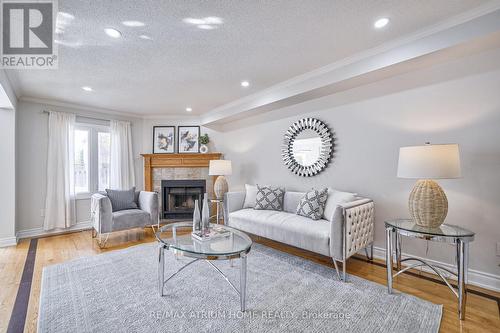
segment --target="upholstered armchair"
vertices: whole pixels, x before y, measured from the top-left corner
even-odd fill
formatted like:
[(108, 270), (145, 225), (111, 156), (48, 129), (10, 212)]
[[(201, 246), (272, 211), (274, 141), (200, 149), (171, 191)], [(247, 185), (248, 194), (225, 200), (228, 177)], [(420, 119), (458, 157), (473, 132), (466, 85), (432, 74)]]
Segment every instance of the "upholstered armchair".
[(91, 217), (93, 225), (93, 230), (92, 234), (93, 238), (98, 237), (98, 243), (100, 247), (104, 247), (107, 240), (111, 232), (149, 226), (159, 225), (159, 211), (158, 194), (154, 192), (139, 191), (135, 193), (135, 202), (138, 208), (113, 211), (111, 201), (106, 194), (97, 193), (92, 195), (91, 200)]

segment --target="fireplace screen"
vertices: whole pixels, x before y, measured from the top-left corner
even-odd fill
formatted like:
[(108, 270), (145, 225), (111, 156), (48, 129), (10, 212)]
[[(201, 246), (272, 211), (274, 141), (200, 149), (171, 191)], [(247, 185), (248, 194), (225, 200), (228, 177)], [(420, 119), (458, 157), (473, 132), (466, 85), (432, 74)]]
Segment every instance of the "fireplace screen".
[(194, 209), (194, 205), (196, 199), (201, 203), (203, 193), (201, 188), (172, 188), (168, 195), (168, 204), (170, 212), (192, 212)]
[(201, 204), (206, 187), (205, 180), (162, 180), (162, 212), (163, 218), (169, 219), (184, 218), (192, 218), (195, 205), (195, 200), (198, 200), (201, 208)]

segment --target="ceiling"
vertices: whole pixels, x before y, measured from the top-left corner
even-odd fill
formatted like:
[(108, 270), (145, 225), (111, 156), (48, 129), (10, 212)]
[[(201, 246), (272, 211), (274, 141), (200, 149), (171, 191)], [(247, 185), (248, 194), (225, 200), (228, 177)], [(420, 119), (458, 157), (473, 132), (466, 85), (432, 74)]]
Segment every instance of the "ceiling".
[[(163, 1), (109, 0), (103, 1), (59, 0), (59, 11), (71, 14), (75, 19), (66, 19), (65, 31), (55, 36), (59, 42), (59, 70), (9, 70), (8, 74), (19, 97), (41, 98), (142, 115), (186, 115), (185, 107), (193, 108), (191, 114), (200, 115), (218, 107), (286, 80), (437, 23), (450, 17), (475, 8), (487, 2), (482, 0), (392, 0), (378, 1), (356, 0), (301, 0), (245, 1), (234, 0), (216, 1)], [(221, 17), (224, 23), (211, 30), (204, 30), (183, 22), (184, 18), (214, 17)], [(380, 17), (390, 17), (389, 26), (379, 30), (373, 29), (373, 22)], [(112, 39), (103, 32), (108, 26), (122, 31), (122, 38)], [(128, 27), (121, 25), (123, 20), (137, 20), (145, 23), (145, 27)], [(250, 86), (246, 88), (240, 86), (241, 80), (249, 80)], [(94, 92), (82, 91), (81, 86), (91, 86)], [(146, 33), (152, 40), (138, 38)]]

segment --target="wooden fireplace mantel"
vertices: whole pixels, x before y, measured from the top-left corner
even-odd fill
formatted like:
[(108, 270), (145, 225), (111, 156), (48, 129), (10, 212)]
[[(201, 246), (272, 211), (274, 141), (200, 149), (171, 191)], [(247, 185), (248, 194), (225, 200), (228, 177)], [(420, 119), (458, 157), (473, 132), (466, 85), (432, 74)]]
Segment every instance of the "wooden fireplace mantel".
[(218, 160), (222, 158), (222, 153), (207, 153), (203, 154), (199, 153), (189, 154), (141, 154), (144, 159), (144, 175), (145, 179), (144, 185), (146, 191), (153, 191), (153, 175), (152, 168), (173, 168), (180, 167), (184, 168), (195, 167), (209, 167), (209, 160)]

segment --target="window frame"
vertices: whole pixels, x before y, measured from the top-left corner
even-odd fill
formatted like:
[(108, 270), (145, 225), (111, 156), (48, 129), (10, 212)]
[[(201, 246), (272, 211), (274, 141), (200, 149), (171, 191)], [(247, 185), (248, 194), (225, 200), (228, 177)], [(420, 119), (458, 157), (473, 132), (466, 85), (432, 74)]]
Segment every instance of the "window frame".
[(110, 133), (110, 128), (109, 126), (79, 122), (76, 122), (74, 129), (77, 130), (85, 130), (89, 132), (88, 149), (89, 155), (88, 159), (89, 163), (89, 177), (88, 192), (82, 192), (76, 193), (76, 199), (79, 200), (91, 199), (92, 194), (100, 192), (99, 189), (99, 168), (98, 164), (99, 160), (98, 155), (99, 152), (98, 147), (98, 136), (100, 132), (106, 133)]

